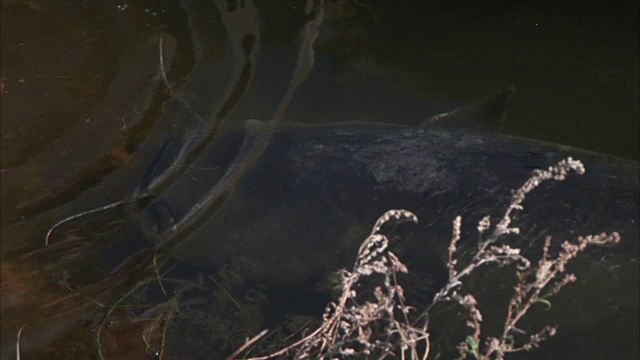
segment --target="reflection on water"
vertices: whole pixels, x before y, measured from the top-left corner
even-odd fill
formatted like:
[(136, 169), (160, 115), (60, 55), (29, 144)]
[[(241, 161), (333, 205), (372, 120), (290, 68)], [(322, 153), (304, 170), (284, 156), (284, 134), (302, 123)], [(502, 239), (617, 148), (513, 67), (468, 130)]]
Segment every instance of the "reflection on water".
[[(295, 287), (266, 287), (254, 280), (255, 264), (238, 257), (217, 273), (203, 273), (192, 265), (181, 263), (143, 239), (143, 234), (123, 219), (137, 209), (162, 208), (156, 199), (196, 166), (204, 165), (203, 190), (212, 189), (211, 183), (223, 183), (225, 192), (244, 173), (228, 171), (237, 147), (244, 164), (255, 161), (261, 151), (242, 152), (242, 137), (225, 139), (234, 152), (217, 165), (192, 163), (220, 129), (246, 119), (281, 120), (318, 124), (353, 120), (416, 125), (455, 106), (513, 84), (517, 90), (506, 119), (505, 132), (638, 159), (638, 3), (609, 7), (579, 3), (569, 9), (519, 6), (495, 7), (458, 2), (425, 1), (419, 5), (379, 1), (335, 1), (327, 3), (321, 28), (313, 29), (315, 12), (308, 14), (302, 1), (241, 3), (218, 1), (96, 3), (66, 2), (2, 1), (1, 107), (2, 227), (2, 359), (12, 356), (18, 329), (26, 323), (21, 340), (24, 358), (80, 358), (84, 356), (123, 359), (162, 356), (167, 342), (194, 358), (203, 358), (199, 348), (217, 358), (266, 326), (280, 326), (283, 335), (314, 323), (328, 295), (324, 290)], [(637, 295), (612, 299), (611, 322), (583, 308), (584, 325), (568, 324), (581, 338), (602, 345), (590, 350), (584, 341), (565, 335), (556, 338), (545, 358), (563, 358), (562, 344), (578, 344), (592, 353), (607, 354), (613, 341), (606, 334), (630, 340), (629, 316), (637, 318)], [(79, 218), (55, 229), (49, 247), (43, 247), (44, 235), (53, 224), (75, 213), (130, 198), (121, 206)], [(274, 300), (316, 297), (294, 311), (273, 304)], [(635, 284), (632, 263), (616, 275), (620, 284)], [(158, 212), (167, 229), (175, 226), (176, 214)], [(213, 192), (208, 197), (214, 209), (229, 194)], [(208, 333), (209, 337), (170, 337), (178, 334)], [(605, 270), (590, 275), (609, 280)], [(620, 294), (620, 287), (601, 291)], [(269, 130), (264, 130), (260, 139), (269, 139)], [(160, 67), (160, 38), (164, 70)]]

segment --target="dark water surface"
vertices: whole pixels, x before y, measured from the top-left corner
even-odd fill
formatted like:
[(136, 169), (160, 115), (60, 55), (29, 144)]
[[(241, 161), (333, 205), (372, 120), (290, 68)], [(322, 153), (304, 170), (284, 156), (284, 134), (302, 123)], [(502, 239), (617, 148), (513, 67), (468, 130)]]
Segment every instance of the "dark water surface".
[[(141, 237), (123, 221), (122, 208), (87, 217), (51, 236), (52, 247), (42, 247), (47, 229), (64, 217), (125, 198), (148, 176), (149, 164), (200, 116), (232, 124), (245, 119), (271, 119), (292, 78), (305, 20), (305, 1), (255, 1), (255, 8), (232, 16), (235, 1), (33, 1), (3, 0), (0, 16), (0, 73), (2, 80), (0, 139), (2, 250), (2, 359), (13, 358), (17, 330), (25, 323), (22, 359), (151, 358), (163, 341), (161, 327), (176, 316), (175, 333), (210, 332), (189, 344), (188, 339), (174, 340), (176, 349), (207, 348), (211, 359), (223, 356), (215, 349), (231, 349), (266, 326), (292, 332), (321, 313), (328, 293), (315, 287), (268, 286), (246, 280), (253, 267), (237, 258), (219, 274), (198, 275), (199, 269), (145, 251), (150, 245), (144, 241), (115, 241), (110, 237), (117, 232), (123, 240)], [(512, 84), (517, 90), (510, 103), (502, 133), (569, 145), (634, 160), (640, 159), (639, 28), (638, 2), (572, 1), (513, 2), (344, 0), (326, 2), (325, 17), (315, 43), (315, 62), (307, 79), (300, 86), (281, 120), (315, 124), (361, 120), (416, 126), (428, 118)], [(575, 303), (574, 297), (589, 298), (584, 286), (559, 297), (558, 304), (567, 304), (533, 322), (540, 326), (569, 311), (580, 315), (566, 321), (566, 331), (524, 358), (638, 359), (638, 254), (619, 273), (605, 267), (583, 277), (600, 281), (599, 291), (612, 293), (608, 304)], [(200, 278), (196, 285), (169, 281), (160, 287), (155, 279), (166, 271)], [(174, 311), (176, 302), (162, 302), (165, 291), (189, 298), (179, 312), (194, 311), (190, 321)], [(166, 75), (172, 88), (167, 88), (160, 70), (160, 38)], [(179, 358), (200, 358), (204, 355), (195, 350)], [(203, 310), (205, 299), (215, 302), (216, 309)], [(305, 306), (287, 301), (314, 297)], [(289, 311), (299, 314), (295, 319), (284, 316)]]

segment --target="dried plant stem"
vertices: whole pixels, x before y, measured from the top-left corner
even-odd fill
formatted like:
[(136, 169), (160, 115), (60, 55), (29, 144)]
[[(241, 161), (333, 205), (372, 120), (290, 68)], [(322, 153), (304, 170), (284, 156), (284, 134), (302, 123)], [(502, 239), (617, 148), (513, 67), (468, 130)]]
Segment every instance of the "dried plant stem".
[(27, 324), (23, 324), (20, 328), (17, 334), (16, 347), (16, 360), (20, 360), (21, 358), (20, 344), (21, 334), (26, 325)]
[[(250, 358), (254, 360), (264, 360), (284, 355), (298, 359), (307, 358), (328, 359), (345, 358), (359, 354), (375, 356), (381, 359), (391, 356), (403, 359), (426, 359), (431, 351), (428, 329), (430, 312), (436, 304), (450, 302), (463, 307), (467, 315), (467, 324), (473, 331), (464, 341), (458, 344), (460, 358), (490, 359), (503, 360), (506, 353), (526, 351), (538, 346), (545, 339), (555, 334), (556, 328), (548, 325), (536, 333), (528, 334), (515, 326), (524, 318), (533, 305), (540, 302), (550, 305), (546, 298), (556, 294), (566, 285), (577, 279), (572, 273), (558, 279), (568, 262), (590, 245), (614, 244), (620, 241), (619, 233), (580, 236), (575, 243), (565, 241), (558, 255), (551, 255), (551, 237), (546, 237), (542, 256), (534, 267), (530, 260), (521, 254), (521, 249), (497, 242), (505, 235), (519, 233), (519, 228), (510, 227), (513, 210), (523, 210), (522, 203), (526, 196), (542, 182), (550, 179), (561, 181), (572, 171), (581, 174), (585, 171), (581, 162), (568, 157), (544, 171), (536, 170), (520, 188), (513, 192), (510, 204), (492, 233), (485, 240), (481, 236), (492, 226), (487, 215), (477, 224), (481, 242), (469, 262), (461, 270), (457, 269), (457, 244), (461, 237), (461, 216), (455, 217), (448, 249), (448, 279), (423, 312), (410, 323), (409, 313), (414, 309), (406, 305), (402, 289), (397, 280), (397, 272), (408, 272), (407, 268), (388, 248), (388, 238), (380, 232), (384, 224), (392, 219), (407, 219), (417, 222), (416, 216), (407, 210), (390, 210), (378, 219), (368, 237), (361, 243), (352, 271), (342, 270), (342, 292), (337, 302), (328, 303), (323, 316), (323, 322), (316, 330), (285, 348), (265, 356)], [(501, 266), (516, 264), (515, 272), (518, 278), (514, 295), (509, 303), (502, 333), (499, 338), (489, 337), (484, 344), (481, 340), (481, 324), (483, 319), (474, 295), (465, 291), (462, 280), (484, 265), (491, 263)], [(372, 275), (383, 276), (382, 284), (373, 290), (374, 301), (370, 301), (354, 290), (361, 280)], [(264, 330), (232, 354), (227, 360), (235, 358), (264, 335)], [(383, 324), (384, 337), (378, 337), (376, 331), (381, 328), (372, 324)], [(518, 341), (515, 336), (528, 336), (527, 340)], [(419, 349), (419, 343), (425, 344)]]
[(257, 335), (248, 340), (239, 348), (233, 353), (229, 356), (228, 355), (227, 360), (231, 360), (236, 358), (237, 356), (243, 352), (249, 347), (260, 339), (265, 335), (268, 333), (268, 329), (264, 329)]

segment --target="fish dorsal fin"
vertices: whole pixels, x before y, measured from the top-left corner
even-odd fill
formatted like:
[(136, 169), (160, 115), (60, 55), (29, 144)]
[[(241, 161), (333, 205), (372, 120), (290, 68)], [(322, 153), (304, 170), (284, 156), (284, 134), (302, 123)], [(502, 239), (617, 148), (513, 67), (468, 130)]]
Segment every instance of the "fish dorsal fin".
[(515, 92), (515, 87), (511, 86), (499, 90), (479, 100), (472, 102), (447, 113), (442, 113), (431, 117), (422, 123), (423, 126), (453, 127), (489, 131), (497, 131), (501, 129), (504, 123), (507, 110), (508, 103), (511, 97)]

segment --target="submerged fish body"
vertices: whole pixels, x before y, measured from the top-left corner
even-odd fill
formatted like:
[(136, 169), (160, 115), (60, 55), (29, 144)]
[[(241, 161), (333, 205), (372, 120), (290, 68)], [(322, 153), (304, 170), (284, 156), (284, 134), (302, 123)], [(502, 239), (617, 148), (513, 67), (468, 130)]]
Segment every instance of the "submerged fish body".
[[(429, 262), (440, 267), (450, 235), (450, 225), (455, 216), (462, 215), (470, 239), (477, 239), (475, 224), (485, 215), (490, 215), (495, 224), (500, 219), (510, 200), (511, 190), (519, 187), (535, 169), (544, 169), (569, 156), (580, 159), (588, 171), (582, 176), (571, 176), (566, 181), (546, 183), (531, 194), (524, 203), (525, 209), (516, 214), (513, 225), (521, 228), (523, 237), (531, 242), (549, 235), (561, 241), (596, 232), (619, 231), (624, 240), (621, 247), (638, 257), (638, 163), (588, 151), (503, 135), (451, 128), (420, 128), (368, 123), (352, 123), (318, 126), (306, 126), (283, 123), (272, 134), (268, 145), (259, 158), (248, 163), (242, 154), (244, 148), (253, 144), (266, 124), (253, 120), (229, 132), (220, 143), (209, 146), (197, 161), (159, 197), (128, 209), (128, 215), (150, 240), (168, 245), (175, 257), (202, 267), (217, 267), (237, 256), (247, 256), (257, 267), (257, 278), (271, 283), (290, 284), (348, 265), (361, 241), (367, 236), (375, 219), (390, 208), (402, 208), (414, 212), (421, 221), (418, 225), (403, 225), (392, 230), (400, 253), (411, 254), (411, 262)], [(233, 183), (228, 181), (230, 171), (239, 175)], [(221, 189), (212, 196), (211, 189), (217, 186)]]
[[(584, 150), (492, 133), (503, 125), (507, 103), (515, 90), (509, 87), (454, 111), (430, 117), (422, 127), (357, 122), (310, 126), (285, 122), (304, 114), (292, 99), (313, 99), (316, 87), (299, 87), (315, 67), (313, 45), (323, 14), (321, 7), (305, 25), (295, 69), (270, 121), (236, 121), (257, 108), (250, 101), (252, 76), (268, 76), (257, 84), (273, 86), (269, 71), (258, 71), (262, 68), (277, 69), (273, 49), (263, 49), (269, 56), (259, 57), (260, 33), (252, 3), (233, 11), (215, 3), (221, 18), (228, 26), (226, 37), (232, 45), (233, 53), (223, 67), (215, 56), (223, 46), (205, 15), (214, 11), (197, 2), (186, 2), (196, 63), (181, 87), (168, 89), (172, 99), (165, 102), (153, 128), (127, 160), (127, 167), (112, 167), (89, 183), (83, 181), (71, 195), (64, 185), (45, 189), (54, 195), (29, 201), (38, 205), (21, 212), (3, 230), (3, 237), (17, 239), (2, 249), (2, 255), (34, 246), (33, 238), (59, 231), (59, 225), (73, 226), (77, 218), (95, 214), (92, 209), (112, 209), (104, 204), (122, 204), (135, 233), (164, 248), (173, 256), (203, 268), (216, 268), (239, 256), (248, 257), (257, 266), (256, 277), (269, 283), (290, 284), (349, 265), (358, 247), (379, 215), (392, 208), (402, 208), (415, 212), (421, 223), (392, 228), (398, 253), (410, 254), (414, 262), (440, 268), (445, 256), (453, 218), (461, 214), (467, 234), (476, 239), (475, 226), (482, 217), (490, 214), (494, 223), (501, 217), (510, 199), (510, 191), (520, 186), (535, 169), (545, 168), (570, 155), (585, 162), (587, 173), (560, 183), (546, 184), (529, 196), (514, 222), (530, 242), (550, 234), (560, 240), (600, 231), (620, 231), (624, 241), (618, 248), (638, 258), (638, 163)], [(414, 113), (413, 108), (424, 103), (424, 98), (410, 100), (405, 93), (394, 97), (391, 88), (357, 97), (374, 117), (401, 116), (401, 109)], [(365, 102), (379, 92), (387, 104)], [(327, 105), (327, 119), (340, 116)], [(367, 90), (364, 84), (345, 94)], [(347, 100), (340, 112), (353, 106)], [(3, 186), (3, 195), (13, 189)], [(75, 181), (77, 174), (71, 173), (68, 178)]]
[[(199, 3), (188, 2), (193, 21), (193, 46), (199, 58), (183, 87), (170, 90), (171, 98), (164, 103), (154, 127), (123, 166), (96, 177), (99, 187), (91, 182), (69, 196), (64, 186), (54, 187), (52, 201), (46, 201), (2, 229), (3, 237), (17, 239), (2, 248), (2, 255), (34, 246), (33, 238), (60, 231), (59, 225), (81, 226), (77, 219), (95, 214), (94, 209), (106, 209), (105, 204), (122, 204), (135, 234), (141, 234), (153, 244), (165, 247), (170, 255), (203, 268), (216, 268), (239, 256), (248, 257), (257, 266), (256, 278), (273, 284), (291, 284), (350, 265), (357, 248), (379, 216), (393, 207), (414, 211), (421, 223), (393, 228), (399, 252), (411, 255), (415, 262), (441, 269), (454, 216), (463, 215), (465, 228), (474, 240), (476, 224), (486, 214), (499, 221), (510, 199), (510, 191), (520, 186), (535, 169), (545, 168), (570, 155), (585, 162), (587, 173), (560, 183), (546, 184), (532, 194), (514, 220), (531, 242), (548, 234), (562, 240), (599, 231), (620, 231), (624, 241), (619, 247), (638, 258), (638, 163), (579, 149), (493, 133), (503, 125), (507, 103), (515, 90), (509, 87), (461, 108), (429, 118), (424, 127), (402, 126), (370, 122), (348, 122), (325, 125), (303, 125), (287, 121), (301, 112), (285, 113), (294, 94), (306, 100), (310, 87), (295, 90), (314, 65), (313, 61), (298, 62), (290, 84), (271, 121), (238, 121), (239, 112), (255, 109), (242, 100), (248, 90), (260, 37), (253, 25), (230, 38), (237, 51), (228, 88), (213, 80), (224, 71), (205, 49), (214, 46), (205, 22), (199, 21)], [(313, 55), (310, 44), (304, 45), (299, 55)], [(240, 45), (247, 36), (254, 40), (246, 50)], [(396, 106), (377, 106), (372, 112)], [(318, 25), (314, 19), (308, 23), (310, 29)], [(313, 37), (302, 39), (312, 44)]]
[[(161, 74), (169, 99), (158, 104), (158, 116), (140, 129), (121, 163), (98, 168), (81, 166), (104, 152), (112, 160), (108, 140), (101, 147), (86, 148), (68, 168), (58, 166), (55, 149), (66, 148), (65, 138), (57, 142), (41, 160), (4, 173), (3, 196), (12, 195), (18, 187), (27, 199), (3, 218), (1, 257), (45, 266), (34, 276), (45, 277), (70, 270), (72, 281), (78, 281), (83, 295), (107, 303), (124, 293), (131, 294), (130, 279), (138, 273), (158, 277), (174, 264), (162, 268), (165, 253), (196, 267), (198, 272), (213, 271), (241, 256), (253, 264), (253, 279), (267, 285), (290, 285), (318, 278), (352, 264), (357, 250), (378, 217), (390, 209), (408, 209), (417, 215), (420, 223), (386, 224), (382, 231), (390, 237), (392, 249), (420, 280), (446, 271), (447, 247), (451, 238), (451, 222), (457, 215), (463, 216), (463, 236), (458, 249), (475, 250), (478, 239), (476, 225), (487, 214), (496, 225), (510, 202), (511, 192), (527, 180), (535, 169), (544, 169), (569, 156), (583, 161), (587, 173), (559, 182), (547, 181), (525, 199), (524, 210), (515, 212), (512, 225), (521, 228), (518, 247), (536, 246), (549, 234), (559, 243), (586, 234), (618, 231), (623, 239), (616, 247), (591, 254), (598, 260), (616, 257), (607, 268), (625, 267), (615, 290), (637, 287), (640, 218), (638, 163), (580, 149), (494, 133), (503, 125), (506, 104), (514, 91), (511, 87), (453, 111), (434, 116), (425, 109), (426, 127), (357, 122), (309, 126), (286, 121), (308, 116), (308, 102), (321, 93), (316, 86), (300, 86), (315, 66), (312, 46), (322, 19), (322, 8), (304, 25), (301, 48), (291, 80), (276, 71), (294, 66), (279, 66), (273, 49), (261, 49), (266, 56), (257, 56), (261, 44), (255, 7), (249, 0), (233, 10), (223, 2), (208, 3), (184, 1), (192, 32), (193, 68), (188, 70), (183, 84), (173, 88), (164, 75), (165, 58)], [(317, 119), (403, 119), (403, 112), (416, 116), (406, 123), (418, 123), (425, 101), (391, 89), (361, 93), (371, 84), (365, 82), (341, 93), (359, 96), (346, 99), (341, 107), (329, 101)], [(27, 327), (24, 343), (52, 344), (87, 315), (84, 309), (62, 324), (47, 321)], [(270, 116), (273, 103), (251, 95), (253, 76), (264, 77), (258, 83), (271, 100), (278, 102), (269, 121), (237, 120), (259, 115)], [(226, 37), (216, 33), (210, 14), (218, 14), (225, 25)], [(38, 192), (22, 184), (30, 174), (39, 174)], [(17, 341), (3, 334), (3, 359)], [(155, 68), (134, 79), (142, 84), (160, 70)], [(601, 298), (612, 298), (609, 287), (596, 288)], [(225, 39), (231, 44), (231, 57), (222, 57)], [(140, 103), (151, 104), (155, 94), (150, 89)], [(29, 329), (36, 329), (47, 336), (33, 339)], [(327, 81), (325, 93), (337, 92), (333, 83)], [(86, 276), (100, 268), (102, 279)], [(595, 314), (597, 319), (608, 317), (612, 311)], [(128, 72), (118, 77), (126, 83)], [(52, 244), (42, 248), (42, 238)]]

